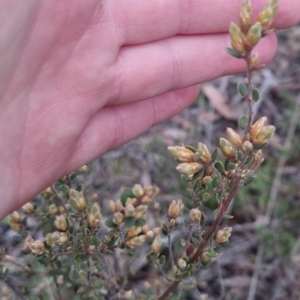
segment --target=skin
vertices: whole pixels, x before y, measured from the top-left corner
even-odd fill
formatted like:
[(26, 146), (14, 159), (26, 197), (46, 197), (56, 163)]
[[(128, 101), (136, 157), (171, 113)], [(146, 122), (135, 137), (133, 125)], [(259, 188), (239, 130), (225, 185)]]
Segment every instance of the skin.
[[(199, 91), (199, 83), (222, 76), (246, 71), (244, 62), (231, 58), (223, 49), (230, 45), (228, 31), (230, 21), (236, 21), (241, 1), (235, 0), (184, 1), (176, 0), (92, 0), (36, 1), (0, 0), (0, 163), (1, 177), (0, 188), (1, 202), (0, 219), (32, 198), (59, 178), (92, 160), (104, 153), (129, 141), (146, 131), (152, 126), (177, 114), (192, 103)], [(300, 0), (281, 0), (280, 7), (274, 23), (274, 28), (289, 28), (300, 20)], [(261, 63), (269, 63), (276, 51), (277, 42), (274, 34), (269, 34), (257, 47)], [(253, 0), (255, 15), (267, 1)]]

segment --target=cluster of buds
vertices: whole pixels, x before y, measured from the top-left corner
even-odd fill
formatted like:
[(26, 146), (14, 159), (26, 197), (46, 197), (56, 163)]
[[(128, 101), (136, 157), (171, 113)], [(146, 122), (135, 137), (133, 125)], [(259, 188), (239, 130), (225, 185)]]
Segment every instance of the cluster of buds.
[(68, 233), (64, 232), (60, 232), (57, 231), (47, 234), (46, 239), (47, 244), (51, 246), (53, 248), (55, 245), (64, 246), (68, 243), (69, 239), (69, 237)]
[(236, 155), (236, 151), (232, 144), (227, 140), (223, 138), (220, 138), (219, 143), (221, 151), (222, 151), (223, 155), (229, 159), (234, 159)]
[(223, 229), (218, 231), (216, 237), (215, 241), (219, 244), (223, 244), (228, 242), (232, 232), (232, 228), (230, 227), (226, 227)]
[(267, 119), (266, 117), (262, 117), (252, 125), (250, 137), (250, 140), (254, 146), (260, 147), (261, 146), (265, 146), (268, 142), (268, 141), (275, 131), (275, 127), (270, 125), (269, 126), (265, 126), (265, 123)]
[(40, 255), (44, 253), (45, 251), (45, 247), (44, 243), (40, 240), (34, 240), (29, 234), (24, 241), (24, 242), (23, 246), (24, 250), (32, 252), (33, 254)]
[(67, 231), (68, 227), (68, 224), (67, 219), (62, 215), (58, 215), (60, 216), (56, 216), (55, 219), (54, 224), (56, 228), (60, 231), (64, 232)]
[(40, 195), (44, 198), (48, 200), (54, 196), (54, 194), (51, 188), (52, 187), (50, 187), (46, 188), (44, 191), (42, 191)]
[(169, 206), (167, 215), (169, 220), (169, 227), (170, 229), (174, 228), (176, 224), (176, 220), (181, 214), (184, 207), (184, 206), (181, 199), (176, 199), (178, 200), (173, 199), (173, 200)]
[(100, 207), (98, 203), (93, 203), (93, 204), (89, 210), (87, 217), (87, 221), (89, 225), (90, 228), (94, 229), (98, 227), (99, 227), (100, 223), (101, 214), (100, 209)]
[(85, 210), (86, 208), (86, 201), (82, 193), (78, 191), (73, 189), (69, 189), (69, 199), (72, 206), (76, 211), (81, 212)]
[(279, 0), (273, 0), (265, 6), (263, 10), (259, 15), (255, 23), (252, 25), (252, 6), (250, 0), (245, 0), (240, 10), (239, 15), (239, 23), (240, 27), (233, 23), (230, 24), (230, 34), (231, 44), (233, 49), (236, 53), (242, 57), (246, 57), (247, 53), (253, 49), (264, 35), (268, 33), (268, 30), (272, 23), (274, 19), (275, 14), (278, 8), (278, 4)]
[(199, 224), (200, 220), (201, 222), (202, 214), (203, 214), (198, 208), (194, 208), (190, 210), (190, 217), (193, 223), (195, 223)]
[(22, 218), (20, 214), (16, 211), (15, 211), (11, 214), (10, 215), (10, 225), (11, 229), (17, 232), (19, 232), (21, 230), (22, 226)]
[(145, 243), (146, 239), (147, 241), (147, 236), (144, 234), (130, 238), (127, 242), (126, 240), (126, 245), (130, 248), (135, 248), (140, 246)]

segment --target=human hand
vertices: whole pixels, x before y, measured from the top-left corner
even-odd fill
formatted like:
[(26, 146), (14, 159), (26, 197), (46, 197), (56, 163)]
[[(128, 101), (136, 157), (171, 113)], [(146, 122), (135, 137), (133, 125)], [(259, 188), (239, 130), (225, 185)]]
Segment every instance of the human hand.
[[(229, 22), (237, 19), (240, 1), (232, 0), (189, 1), (161, 0), (142, 1), (136, 0), (36, 1), (0, 0), (0, 164), (1, 176), (0, 191), (2, 204), (0, 219), (14, 209), (22, 205), (56, 180), (108, 151), (125, 143), (144, 132), (152, 126), (178, 113), (195, 99), (199, 90), (198, 83), (222, 76), (245, 71), (244, 64), (226, 54), (224, 48), (229, 45), (228, 30)], [(274, 25), (275, 28), (287, 28), (299, 22), (300, 1), (296, 0), (282, 0)], [(261, 63), (268, 63), (276, 52), (276, 37), (271, 33), (257, 47)], [(265, 1), (254, 0), (255, 12), (263, 7)]]

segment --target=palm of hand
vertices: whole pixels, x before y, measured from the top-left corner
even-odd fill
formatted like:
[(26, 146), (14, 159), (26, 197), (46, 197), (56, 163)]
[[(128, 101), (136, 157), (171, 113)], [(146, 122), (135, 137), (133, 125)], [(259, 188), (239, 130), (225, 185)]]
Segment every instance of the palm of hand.
[[(92, 0), (85, 1), (41, 2), (33, 0), (22, 7), (10, 0), (1, 0), (0, 5), (3, 23), (7, 25), (2, 38), (7, 47), (0, 58), (0, 168), (3, 175), (0, 190), (6, 206), (0, 218), (12, 209), (22, 204), (63, 175), (75, 169), (105, 152), (130, 140), (157, 123), (176, 114), (193, 101), (198, 91), (196, 83), (224, 75), (242, 71), (244, 66), (229, 58), (223, 50), (226, 45), (228, 24), (236, 15), (239, 4), (232, 0), (232, 5), (214, 0), (206, 10), (195, 0), (179, 5), (180, 1), (152, 2), (132, 0), (127, 3), (115, 0), (106, 1)], [(299, 5), (296, 0), (286, 0), (290, 6), (277, 22), (277, 26), (284, 27), (293, 25), (299, 16), (293, 16)], [(275, 38), (271, 35), (260, 47), (261, 60), (268, 62), (275, 52)], [(218, 21), (207, 22), (215, 13), (214, 6), (220, 11)], [(219, 5), (224, 5), (224, 10), (219, 9)]]

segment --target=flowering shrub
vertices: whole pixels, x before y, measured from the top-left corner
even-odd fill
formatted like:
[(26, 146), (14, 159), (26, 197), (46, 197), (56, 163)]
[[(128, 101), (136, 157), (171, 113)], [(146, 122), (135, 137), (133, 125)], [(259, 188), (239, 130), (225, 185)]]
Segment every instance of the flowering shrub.
[[(246, 0), (242, 5), (239, 15), (239, 24), (230, 23), (231, 48), (227, 49), (228, 53), (238, 59), (243, 59), (247, 66), (247, 72), (244, 82), (239, 83), (237, 87), (238, 91), (248, 104), (248, 114), (239, 118), (239, 133), (227, 127), (227, 139), (220, 138), (219, 147), (210, 150), (205, 144), (199, 142), (196, 147), (185, 145), (167, 147), (171, 154), (179, 163), (176, 168), (188, 186), (188, 191), (193, 201), (193, 207), (188, 209), (182, 199), (174, 199), (165, 213), (165, 222), (162, 224), (148, 215), (148, 211), (156, 207), (156, 197), (159, 192), (158, 187), (135, 185), (131, 188), (124, 188), (118, 200), (109, 202), (110, 214), (103, 216), (99, 204), (86, 197), (83, 186), (77, 180), (76, 173), (62, 179), (41, 193), (39, 203), (27, 203), (22, 208), (22, 213), (15, 211), (10, 216), (10, 227), (23, 237), (23, 248), (18, 259), (7, 254), (5, 249), (1, 250), (0, 278), (7, 286), (2, 288), (2, 299), (12, 299), (12, 291), (22, 299), (51, 299), (62, 299), (69, 297), (76, 299), (180, 299), (180, 284), (183, 280), (193, 276), (193, 273), (206, 266), (221, 254), (223, 245), (228, 243), (232, 231), (232, 227), (219, 228), (221, 221), (233, 217), (226, 213), (231, 202), (239, 189), (251, 183), (256, 178), (255, 171), (264, 160), (262, 151), (275, 131), (274, 126), (266, 125), (267, 119), (265, 116), (253, 123), (253, 103), (260, 99), (259, 90), (251, 85), (251, 72), (260, 67), (258, 55), (251, 52), (262, 38), (272, 31), (270, 27), (278, 7), (278, 0), (272, 0), (267, 4), (254, 23), (252, 21), (252, 8), (250, 0)], [(152, 286), (146, 283), (136, 289), (130, 286), (129, 277), (133, 275), (128, 272), (129, 265), (139, 259), (149, 263), (161, 276), (161, 281)], [(26, 231), (27, 216), (35, 216), (44, 237), (35, 240)], [(207, 224), (203, 206), (209, 200), (215, 202), (217, 206), (212, 224)], [(173, 255), (173, 234), (181, 227), (186, 233), (181, 239), (181, 253)], [(113, 257), (116, 252), (123, 256), (124, 272), (116, 273)], [(184, 209), (189, 210), (189, 217), (182, 221)], [(24, 283), (15, 282), (15, 278), (21, 276), (26, 279)], [(167, 254), (161, 250), (167, 248)]]

